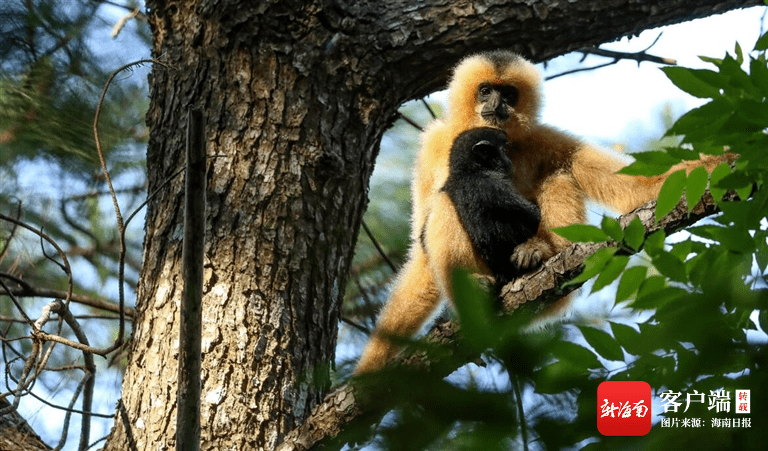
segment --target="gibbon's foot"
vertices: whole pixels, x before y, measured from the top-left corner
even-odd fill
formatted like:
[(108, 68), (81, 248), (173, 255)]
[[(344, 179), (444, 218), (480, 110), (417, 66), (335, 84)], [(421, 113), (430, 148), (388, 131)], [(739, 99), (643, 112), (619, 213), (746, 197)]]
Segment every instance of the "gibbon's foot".
[(510, 260), (518, 271), (525, 272), (536, 267), (540, 266), (550, 246), (545, 242), (535, 237), (517, 246), (511, 255)]

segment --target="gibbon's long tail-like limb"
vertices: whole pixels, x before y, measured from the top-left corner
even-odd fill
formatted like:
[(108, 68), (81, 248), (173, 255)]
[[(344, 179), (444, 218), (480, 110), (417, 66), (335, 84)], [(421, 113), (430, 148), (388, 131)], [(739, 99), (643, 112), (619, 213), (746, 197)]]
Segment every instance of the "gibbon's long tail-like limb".
[(394, 356), (398, 349), (396, 344), (389, 338), (400, 337), (411, 337), (436, 308), (439, 297), (438, 291), (428, 265), (428, 259), (421, 246), (413, 246), (410, 251), (409, 258), (406, 264), (402, 267), (393, 287), (389, 300), (380, 314), (376, 329), (372, 334), (356, 367), (355, 374), (363, 373), (379, 369)]

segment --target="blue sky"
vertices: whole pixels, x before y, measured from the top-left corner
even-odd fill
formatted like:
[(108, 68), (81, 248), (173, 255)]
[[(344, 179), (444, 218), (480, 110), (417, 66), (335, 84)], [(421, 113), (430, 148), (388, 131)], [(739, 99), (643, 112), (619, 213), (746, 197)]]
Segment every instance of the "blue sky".
[[(677, 117), (702, 102), (674, 87), (655, 63), (644, 62), (638, 67), (637, 62), (626, 60), (612, 66), (593, 71), (579, 73), (555, 79), (545, 83), (544, 92), (545, 101), (542, 116), (543, 121), (603, 145), (627, 141), (639, 135), (659, 136), (663, 131), (657, 121), (665, 104), (670, 102)], [(698, 56), (721, 57), (727, 52), (733, 52), (737, 41), (745, 51), (751, 50), (766, 24), (764, 6), (730, 12), (688, 22), (644, 31), (639, 36), (601, 45), (605, 49), (628, 52), (641, 51), (650, 45), (662, 33), (657, 43), (649, 50), (649, 54), (676, 59), (679, 66), (698, 68), (714, 68), (701, 60)], [(550, 61), (544, 75), (561, 72), (570, 67), (581, 58), (581, 54), (570, 54)], [(609, 61), (601, 57), (590, 57), (583, 64), (589, 66)]]

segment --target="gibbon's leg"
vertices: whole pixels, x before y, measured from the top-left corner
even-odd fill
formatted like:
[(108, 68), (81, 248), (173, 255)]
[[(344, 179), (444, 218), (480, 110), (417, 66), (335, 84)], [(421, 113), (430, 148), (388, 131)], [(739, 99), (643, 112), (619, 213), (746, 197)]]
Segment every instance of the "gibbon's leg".
[(540, 193), (537, 197), (541, 214), (541, 220), (537, 234), (529, 240), (517, 247), (512, 256), (512, 262), (519, 268), (524, 270), (538, 266), (542, 262), (552, 257), (570, 244), (568, 240), (554, 233), (549, 229), (585, 222), (584, 194), (571, 174), (563, 169), (548, 177), (542, 185)]
[(439, 294), (435, 284), (433, 274), (426, 255), (420, 244), (416, 242), (412, 246), (409, 259), (405, 265), (400, 271), (388, 301), (380, 313), (376, 328), (369, 340), (354, 371), (355, 375), (380, 369), (398, 352), (398, 346), (390, 341), (387, 337), (400, 337), (407, 338), (413, 335), (430, 316), (439, 303)]
[(609, 155), (585, 145), (575, 154), (572, 164), (572, 172), (575, 179), (588, 196), (616, 210), (621, 214), (629, 213), (646, 202), (657, 198), (662, 185), (669, 175), (681, 169), (685, 169), (688, 174), (696, 167), (704, 166), (709, 173), (718, 165), (723, 162), (731, 162), (736, 158), (735, 154), (728, 153), (717, 156), (703, 155), (700, 160), (690, 161), (685, 161), (674, 166), (666, 173), (658, 176), (651, 177), (616, 174), (616, 172), (626, 165)]

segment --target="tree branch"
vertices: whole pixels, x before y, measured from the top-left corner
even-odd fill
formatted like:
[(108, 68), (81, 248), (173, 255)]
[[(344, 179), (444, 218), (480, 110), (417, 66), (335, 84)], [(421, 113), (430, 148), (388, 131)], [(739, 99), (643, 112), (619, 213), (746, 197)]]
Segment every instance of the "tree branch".
[(400, 87), (394, 91), (407, 97), (398, 101), (417, 99), (444, 87), (451, 68), (470, 49), (477, 51), (505, 48), (521, 54), (537, 63), (578, 49), (591, 49), (603, 43), (638, 34), (643, 30), (724, 12), (729, 10), (762, 4), (761, 0), (701, 0), (694, 5), (683, 0), (671, 0), (653, 3), (629, 1), (608, 2), (593, 0), (566, 2), (519, 1), (514, 4), (487, 2), (475, 2), (459, 8), (452, 2), (432, 0), (421, 2), (416, 6), (404, 1), (359, 4), (354, 2), (340, 4), (338, 10), (327, 13), (331, 31), (337, 31), (324, 48), (327, 53), (353, 55), (361, 58), (361, 64), (395, 70), (381, 71), (381, 87), (391, 94), (393, 86)]
[[(20, 297), (35, 297), (54, 298), (67, 299), (68, 292), (54, 289), (35, 287), (26, 281), (5, 273), (0, 273), (0, 278), (8, 279), (17, 284), (17, 287), (8, 287), (9, 291), (0, 291), (0, 296), (5, 295), (12, 295)], [(117, 304), (104, 300), (81, 294), (73, 293), (70, 296), (70, 301), (76, 302), (84, 305), (115, 313), (119, 313), (120, 309)], [(132, 318), (135, 314), (135, 310), (130, 307), (125, 307), (125, 316)]]
[[(503, 308), (506, 313), (511, 314), (523, 308), (532, 313), (540, 312), (553, 302), (576, 289), (580, 285), (571, 285), (566, 288), (560, 288), (563, 283), (579, 274), (586, 258), (600, 249), (617, 243), (575, 243), (543, 264), (540, 268), (509, 283), (502, 289)], [(371, 402), (359, 400), (370, 397), (362, 386), (355, 386), (354, 381), (344, 384), (328, 395), (303, 424), (288, 434), (277, 451), (303, 451), (309, 449), (323, 439), (337, 435), (347, 423), (371, 410)], [(656, 225), (655, 218), (656, 201), (648, 202), (634, 211), (619, 218), (619, 223), (625, 228), (636, 216), (643, 223), (647, 235), (663, 228), (668, 234), (682, 229), (705, 217), (713, 215), (719, 211), (710, 193), (706, 192), (699, 203), (689, 213), (684, 199)], [(443, 321), (432, 328), (425, 338), (427, 342), (450, 346), (457, 343), (459, 325), (452, 321)], [(397, 359), (399, 363), (409, 366), (430, 367), (430, 358), (425, 352), (420, 352)], [(728, 193), (723, 200), (732, 201), (738, 199), (734, 193)]]

